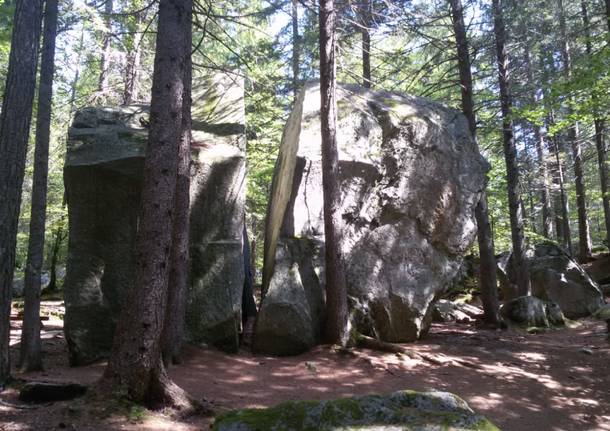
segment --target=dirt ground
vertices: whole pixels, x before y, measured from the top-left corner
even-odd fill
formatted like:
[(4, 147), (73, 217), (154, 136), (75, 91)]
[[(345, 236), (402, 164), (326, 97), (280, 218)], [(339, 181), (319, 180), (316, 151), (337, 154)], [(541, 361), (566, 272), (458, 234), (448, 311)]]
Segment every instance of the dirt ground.
[[(256, 355), (244, 351), (237, 355), (229, 355), (210, 349), (187, 347), (183, 364), (170, 370), (171, 377), (195, 398), (208, 400), (220, 410), (247, 407), (266, 407), (285, 400), (327, 399), (358, 394), (383, 393), (404, 389), (449, 391), (463, 397), (472, 408), (488, 417), (503, 430), (569, 431), (610, 430), (610, 346), (603, 321), (582, 320), (577, 327), (531, 334), (514, 331), (496, 331), (477, 328), (468, 324), (434, 324), (427, 339), (407, 346), (416, 352), (433, 355), (444, 363), (438, 364), (363, 349), (350, 354), (339, 354), (328, 346), (320, 346), (309, 352), (295, 357), (279, 358)], [(17, 389), (11, 388), (0, 394), (0, 430), (47, 430), (62, 429), (85, 430), (191, 430), (208, 429), (213, 419), (200, 417), (173, 420), (162, 412), (151, 412), (131, 406), (118, 410), (90, 404), (87, 398), (73, 401), (27, 407), (17, 400)], [(46, 312), (56, 310), (45, 324), (44, 341), (46, 371), (38, 373), (14, 373), (15, 377), (25, 380), (95, 382), (104, 369), (104, 362), (85, 367), (70, 368), (67, 363), (67, 350), (61, 327), (60, 303), (45, 303)], [(13, 354), (18, 350), (20, 321), (13, 320)], [(466, 367), (455, 359), (471, 365)]]

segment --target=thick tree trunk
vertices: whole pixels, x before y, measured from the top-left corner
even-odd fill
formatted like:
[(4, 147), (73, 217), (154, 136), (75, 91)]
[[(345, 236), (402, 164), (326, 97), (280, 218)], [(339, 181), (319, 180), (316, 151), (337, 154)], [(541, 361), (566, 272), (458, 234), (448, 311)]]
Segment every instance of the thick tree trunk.
[(104, 11), (104, 16), (105, 30), (102, 41), (101, 57), (100, 62), (100, 74), (98, 80), (98, 92), (103, 98), (107, 95), (109, 70), (111, 50), (111, 35), (112, 31), (111, 26), (112, 22), (113, 0), (105, 0)]
[[(576, 196), (578, 217), (579, 245), (579, 251), (578, 256), (581, 261), (587, 261), (591, 256), (591, 243), (586, 205), (586, 191), (584, 181), (584, 177), (582, 153), (579, 137), (579, 130), (578, 123), (576, 122), (569, 126), (568, 131), (568, 139), (571, 145), (574, 168)], [(559, 23), (562, 42), (561, 47), (561, 52), (564, 65), (564, 74), (568, 82), (571, 78), (571, 55), (569, 43), (567, 35), (565, 13), (563, 6), (563, 0), (558, 0), (559, 14)], [(568, 103), (567, 114), (569, 117), (573, 111)]]
[[(498, 309), (499, 308), (496, 275), (496, 263), (494, 253), (493, 237), (489, 222), (486, 191), (484, 190), (475, 209), (475, 215), (477, 223), (477, 235), (480, 257), (480, 266), (479, 279), (485, 319), (490, 324), (497, 325), (500, 321)], [(452, 20), (456, 43), (461, 90), (462, 110), (468, 121), (470, 130), (475, 140), (477, 139), (476, 128), (476, 119), (474, 109), (473, 88), (470, 59), (467, 36), (464, 23), (462, 5), (461, 0), (449, 0), (452, 13)]]
[(503, 16), (503, 0), (493, 0), (492, 4), (493, 12), (497, 60), (498, 66), (503, 128), (503, 143), (507, 174), (507, 189), (509, 207), (513, 258), (517, 274), (517, 291), (520, 296), (528, 295), (532, 292), (528, 268), (528, 264), (525, 254), (523, 219), (522, 209), (519, 197), (519, 184), (520, 178), (517, 157), (517, 152), (514, 139), (513, 124), (511, 117), (512, 103), (509, 87), (508, 56), (506, 49), (506, 40)]
[(335, 343), (345, 346), (349, 339), (349, 330), (346, 283), (343, 258), (341, 249), (342, 241), (342, 216), (340, 208), (341, 198), (339, 183), (339, 169), (336, 130), (337, 107), (336, 100), (335, 30), (335, 17), (334, 0), (320, 0), (319, 6), (320, 42), (320, 73), (322, 158), (325, 243), (326, 280), (326, 297), (327, 311), (326, 334), (329, 342)]
[(191, 101), (192, 73), (191, 48), (192, 42), (191, 15), (187, 19), (188, 24), (185, 33), (185, 48), (187, 52), (186, 65), (184, 73), (182, 117), (182, 135), (180, 140), (179, 155), (174, 206), (175, 214), (170, 262), (171, 268), (169, 276), (167, 309), (163, 337), (163, 358), (166, 365), (172, 363), (180, 363), (181, 359), (180, 355), (184, 339), (184, 327), (186, 304), (186, 297), (188, 278), (189, 242), (190, 174), (191, 152)]
[(300, 65), (300, 42), (298, 18), (298, 0), (292, 0), (292, 70), (292, 85), (295, 101), (300, 87), (299, 73)]
[(166, 309), (173, 234), (173, 223), (175, 219), (174, 200), (176, 189), (180, 142), (182, 135), (183, 83), (189, 55), (185, 42), (192, 6), (192, 0), (161, 0), (159, 4), (159, 14), (154, 68), (148, 145), (146, 153), (139, 222), (135, 248), (135, 282), (128, 294), (120, 316), (109, 361), (100, 384), (102, 390), (124, 389), (132, 400), (154, 406), (165, 405), (184, 407), (190, 405), (187, 395), (169, 379), (162, 361), (161, 341)]
[(371, 42), (370, 31), (372, 16), (372, 0), (363, 0), (361, 16), (362, 24), (362, 55), (363, 77), (363, 86), (370, 89), (372, 84), (371, 77), (371, 67), (370, 58)]
[(24, 312), (20, 351), (20, 366), (25, 371), (42, 370), (40, 330), (40, 309), (41, 275), (44, 251), (49, 148), (51, 120), (55, 48), (57, 28), (58, 0), (46, 0), (45, 5), (43, 45), (42, 50), (36, 126), (36, 135), (30, 224), (28, 250), (24, 280)]
[(17, 0), (15, 6), (11, 47), (5, 89), (0, 116), (0, 270), (0, 389), (10, 378), (9, 344), (10, 340), (10, 316), (16, 240), (29, 132), (36, 81), (36, 72), (42, 20), (42, 0)]
[[(609, 176), (607, 164), (607, 151), (605, 139), (605, 121), (600, 115), (596, 115), (594, 122), (596, 147), (597, 153), (598, 167), (600, 178), (600, 182), (604, 212), (604, 217), (606, 233), (606, 242), (610, 248), (610, 203)], [(588, 56), (592, 56), (593, 52), (592, 47), (590, 29), (590, 24), (586, 2), (582, 0), (581, 5), (583, 24), (585, 29), (586, 43), (586, 51)], [(592, 97), (596, 102), (598, 95), (593, 92)], [(606, 3), (610, 8), (610, 0)]]

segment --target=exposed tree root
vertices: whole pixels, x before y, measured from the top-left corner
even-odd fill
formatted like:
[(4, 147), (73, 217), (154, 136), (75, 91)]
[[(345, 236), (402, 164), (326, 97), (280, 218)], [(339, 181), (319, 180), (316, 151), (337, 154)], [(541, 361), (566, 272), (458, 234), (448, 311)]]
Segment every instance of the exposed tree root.
[(476, 364), (460, 359), (450, 359), (452, 358), (443, 359), (439, 356), (426, 353), (416, 353), (398, 344), (382, 341), (369, 336), (364, 335), (356, 331), (352, 331), (352, 339), (356, 346), (384, 352), (397, 354), (407, 356), (412, 359), (422, 360), (437, 365), (461, 365), (469, 368), (480, 369), (481, 367)]

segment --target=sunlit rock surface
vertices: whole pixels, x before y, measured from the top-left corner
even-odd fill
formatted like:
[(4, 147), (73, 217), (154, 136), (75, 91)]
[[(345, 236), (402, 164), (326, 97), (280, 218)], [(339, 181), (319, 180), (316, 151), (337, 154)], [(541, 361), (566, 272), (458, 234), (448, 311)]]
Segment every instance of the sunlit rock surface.
[(325, 401), (289, 401), (267, 409), (246, 409), (225, 413), (217, 418), (212, 428), (215, 431), (260, 431), (264, 430), (289, 431), (374, 430), (379, 431), (456, 431), (479, 430), (496, 431), (500, 429), (483, 416), (475, 413), (461, 398), (446, 392), (426, 392), (400, 391), (385, 395), (371, 395)]
[[(70, 130), (64, 172), (70, 231), (67, 270), (64, 290), (66, 303), (65, 330), (72, 364), (77, 365), (93, 361), (108, 354), (115, 326), (126, 292), (132, 285), (134, 268), (133, 251), (141, 191), (143, 162), (148, 134), (148, 105), (134, 105), (109, 108), (84, 108), (76, 113)], [(243, 82), (234, 75), (218, 75), (212, 78), (194, 78), (193, 101), (193, 130), (191, 188), (191, 281), (188, 294), (187, 315), (187, 334), (191, 341), (210, 343), (230, 351), (236, 351), (238, 346), (238, 330), (241, 323), (241, 300), (244, 278), (242, 247), (245, 197), (245, 119), (243, 97)]]
[[(465, 117), (459, 112), (427, 99), (381, 91), (372, 91), (353, 85), (340, 85), (338, 89), (338, 118), (337, 133), (345, 240), (343, 245), (349, 294), (353, 320), (360, 331), (393, 342), (413, 341), (425, 334), (430, 324), (432, 301), (452, 282), (465, 252), (475, 238), (474, 208), (481, 194), (488, 165), (479, 153), (470, 135)], [(317, 312), (323, 294), (311, 294), (312, 290), (324, 291), (323, 260), (324, 239), (319, 109), (320, 101), (319, 86), (310, 83), (301, 94), (286, 125), (275, 170), (266, 227), (265, 260), (262, 289), (267, 291), (257, 322), (255, 345), (259, 350), (274, 353), (300, 350), (319, 334), (321, 313)], [(294, 320), (308, 327), (292, 345), (272, 344), (267, 337), (284, 340)]]

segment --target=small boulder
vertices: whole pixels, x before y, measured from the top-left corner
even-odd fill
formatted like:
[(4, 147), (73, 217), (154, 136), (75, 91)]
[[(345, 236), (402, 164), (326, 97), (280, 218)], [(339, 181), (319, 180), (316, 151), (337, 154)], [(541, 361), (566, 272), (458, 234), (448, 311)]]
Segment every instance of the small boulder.
[(477, 317), (483, 314), (483, 312), (480, 308), (464, 303), (460, 303), (442, 299), (437, 301), (433, 307), (432, 318), (434, 322), (470, 322), (475, 321)]
[(381, 431), (400, 430), (426, 431), (445, 430), (500, 430), (483, 416), (477, 414), (459, 397), (447, 392), (427, 392), (399, 391), (386, 395), (370, 395), (326, 401), (289, 401), (267, 409), (247, 409), (229, 412), (217, 418), (212, 429), (216, 431), (253, 431), (274, 430), (278, 431), (333, 430), (377, 430)]
[(566, 323), (564, 317), (558, 305), (551, 302), (547, 302), (532, 296), (521, 296), (505, 303), (500, 309), (500, 313), (503, 318), (520, 326), (529, 327), (543, 327), (562, 326)]
[(24, 293), (24, 279), (22, 278), (15, 278), (13, 279), (12, 290), (12, 297), (14, 298), (18, 298), (23, 297)]

